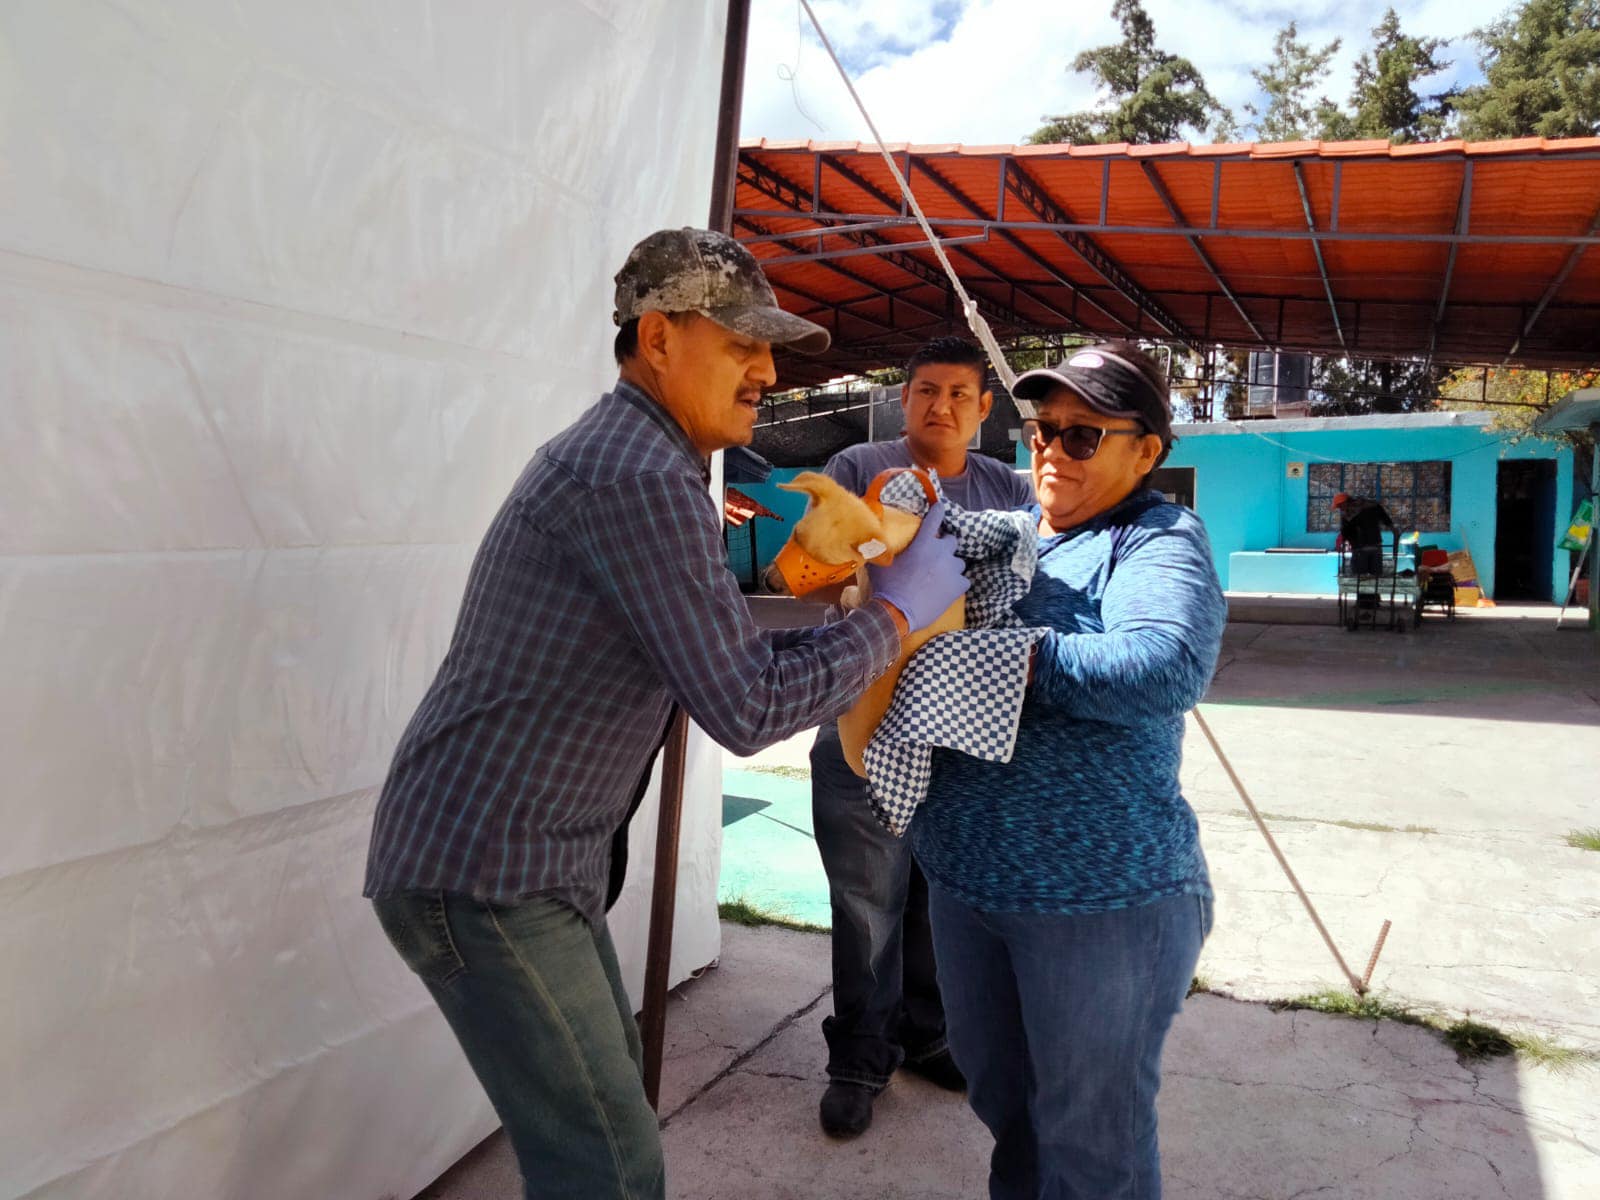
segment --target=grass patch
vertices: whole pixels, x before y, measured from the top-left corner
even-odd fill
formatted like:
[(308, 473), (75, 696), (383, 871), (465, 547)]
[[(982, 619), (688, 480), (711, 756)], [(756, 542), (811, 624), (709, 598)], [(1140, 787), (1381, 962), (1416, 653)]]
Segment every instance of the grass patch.
[[(1397, 826), (1379, 823), (1316, 817), (1308, 817), (1263, 812), (1262, 817), (1268, 821), (1325, 824), (1350, 829), (1375, 832), (1421, 834), (1435, 834), (1439, 832), (1437, 828), (1420, 825)], [(1236, 815), (1249, 816), (1247, 810), (1235, 810)]]
[(1275, 1011), (1313, 1011), (1334, 1015), (1374, 1020), (1391, 1020), (1404, 1024), (1433, 1028), (1439, 1028), (1436, 1019), (1425, 1013), (1373, 993), (1358, 997), (1352, 992), (1329, 988), (1317, 992), (1280, 1001), (1269, 1002), (1268, 1007)]
[(1371, 1020), (1389, 1020), (1433, 1030), (1465, 1061), (1477, 1061), (1514, 1054), (1533, 1064), (1558, 1072), (1568, 1072), (1600, 1063), (1600, 1052), (1567, 1046), (1543, 1035), (1504, 1030), (1466, 1016), (1454, 1020), (1370, 993), (1360, 998), (1349, 992), (1331, 988), (1310, 994), (1267, 1004), (1273, 1011), (1300, 1010)]
[(1550, 1038), (1535, 1034), (1515, 1033), (1508, 1036), (1517, 1054), (1531, 1062), (1557, 1073), (1565, 1073), (1600, 1063), (1600, 1052), (1566, 1046)]
[(1191, 984), (1185, 997), (1211, 992), (1212, 986), (1209, 980), (1204, 976), (1197, 974), (1192, 978)]
[(1600, 826), (1585, 829), (1573, 830), (1566, 835), (1565, 841), (1568, 846), (1579, 849), (1593, 851), (1600, 851)]
[(738, 768), (755, 773), (773, 776), (789, 780), (806, 781), (810, 779), (810, 772), (808, 768), (781, 764), (779, 765), (759, 765), (749, 766)]
[(807, 933), (830, 933), (829, 927), (793, 919), (780, 912), (763, 908), (740, 897), (718, 903), (719, 919), (748, 927), (774, 926)]

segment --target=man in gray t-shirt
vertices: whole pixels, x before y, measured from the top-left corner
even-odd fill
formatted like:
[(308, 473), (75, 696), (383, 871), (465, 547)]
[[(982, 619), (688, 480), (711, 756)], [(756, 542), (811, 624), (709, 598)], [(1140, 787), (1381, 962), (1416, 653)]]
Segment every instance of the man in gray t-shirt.
[[(830, 1083), (819, 1106), (822, 1129), (838, 1138), (858, 1135), (870, 1124), (873, 1099), (900, 1064), (954, 1091), (965, 1086), (946, 1045), (944, 1013), (937, 986), (925, 882), (911, 855), (910, 839), (896, 839), (872, 817), (866, 785), (845, 763), (835, 724), (822, 726), (811, 753), (814, 828), (818, 848), (829, 879), (832, 910), (833, 1014), (824, 1021)], [(980, 348), (962, 338), (936, 338), (911, 358), (901, 399), (906, 435), (896, 441), (851, 446), (833, 457), (823, 469), (829, 476), (859, 495), (882, 470), (918, 466), (937, 472), (948, 500), (967, 509), (1012, 509), (1034, 502), (1031, 482), (1004, 464), (967, 451), (992, 404), (992, 394), (983, 389), (987, 363)]]

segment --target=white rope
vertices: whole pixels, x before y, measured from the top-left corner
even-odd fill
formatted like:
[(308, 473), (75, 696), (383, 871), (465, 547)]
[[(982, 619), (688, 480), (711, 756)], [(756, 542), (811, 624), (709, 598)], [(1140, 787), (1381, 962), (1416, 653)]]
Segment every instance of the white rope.
[[(799, 0), (874, 139), (877, 148), (889, 168), (910, 208), (960, 300), (967, 323), (987, 354), (1008, 393), (1013, 387), (1016, 376), (1006, 359), (991, 328), (964, 287), (946, 255), (940, 239), (936, 236), (898, 165), (888, 150), (878, 130), (832, 46), (808, 0)], [(1018, 407), (1024, 417), (1033, 415), (1031, 404), (1018, 401)]]
[(1221, 423), (1229, 425), (1239, 432), (1247, 434), (1300, 457), (1328, 463), (1343, 463), (1349, 460), (1329, 457), (1297, 448), (1249, 428), (1246, 422), (1232, 420)]
[(1314, 905), (1297, 878), (1244, 785), (1197, 705), (1192, 712), (1195, 719), (1267, 844), (1339, 967), (1358, 997), (1366, 993), (1373, 968), (1389, 927), (1387, 920), (1369, 964), (1366, 980), (1356, 975), (1349, 967)]
[[(1350, 464), (1351, 460), (1347, 458), (1333, 458), (1290, 445), (1250, 428), (1251, 422), (1235, 420), (1229, 420), (1218, 424), (1226, 424), (1241, 433), (1249, 435), (1302, 458), (1335, 464)], [(1430, 461), (1447, 461), (1497, 446), (1500, 439), (1490, 438), (1479, 445), (1448, 455), (1441, 455)]]
[[(845, 84), (904, 197), (960, 299), (968, 323), (987, 354), (1009, 393), (1016, 379), (990, 328), (963, 286), (892, 155), (888, 151), (878, 131), (807, 0), (799, 0)], [(1357, 996), (1367, 993), (1370, 977), (1390, 925), (1386, 920), (1364, 980), (1350, 969), (1310, 899), (1300, 883), (1198, 708), (1193, 711), (1197, 722), (1326, 945)], [(1034, 415), (1033, 405), (1018, 400), (1017, 406), (1025, 418)], [(1274, 440), (1234, 422), (1240, 430), (1270, 442)], [(1285, 444), (1274, 443), (1297, 453)], [(1307, 453), (1308, 458), (1323, 457)]]

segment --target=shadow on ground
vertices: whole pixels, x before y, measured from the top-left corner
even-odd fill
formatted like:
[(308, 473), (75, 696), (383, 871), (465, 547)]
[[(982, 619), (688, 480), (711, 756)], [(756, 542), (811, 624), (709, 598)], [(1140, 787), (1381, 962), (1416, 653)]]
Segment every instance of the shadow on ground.
[[(1168, 1200), (1287, 1200), (1314, 1195), (1329, 1200), (1571, 1200), (1590, 1196), (1600, 1165), (1600, 1128), (1591, 1103), (1594, 1075), (1561, 1076), (1506, 1059), (1464, 1065), (1435, 1033), (1410, 1026), (1345, 1019), (1201, 995), (1191, 998), (1170, 1040), (1160, 1112)], [(821, 936), (725, 925), (722, 965), (676, 992), (670, 1010), (663, 1127), (671, 1197), (689, 1200), (966, 1200), (983, 1194), (990, 1140), (961, 1099), (902, 1073), (879, 1101), (872, 1128), (857, 1142), (831, 1142), (816, 1127), (816, 1104), (824, 1085), (821, 1019), (827, 1012), (827, 939)], [(485, 1200), (515, 1195), (516, 1173), (503, 1139), (498, 1134), (423, 1195), (426, 1200)]]

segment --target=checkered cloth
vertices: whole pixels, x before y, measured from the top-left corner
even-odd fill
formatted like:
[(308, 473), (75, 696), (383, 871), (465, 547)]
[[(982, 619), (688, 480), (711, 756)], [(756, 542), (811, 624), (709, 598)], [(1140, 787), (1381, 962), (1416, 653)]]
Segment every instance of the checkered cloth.
[[(897, 683), (894, 698), (864, 754), (872, 808), (879, 821), (896, 836), (903, 836), (928, 789), (934, 747), (941, 746), (991, 761), (1011, 760), (1026, 690), (1031, 649), (1050, 630), (1025, 627), (1011, 609), (1030, 589), (1038, 560), (1035, 519), (1027, 512), (968, 511), (947, 502), (944, 530), (954, 534), (972, 584), (966, 598), (967, 628), (931, 638), (910, 660)], [(921, 485), (909, 473), (887, 482), (881, 494), (882, 503), (921, 514), (929, 505)]]

